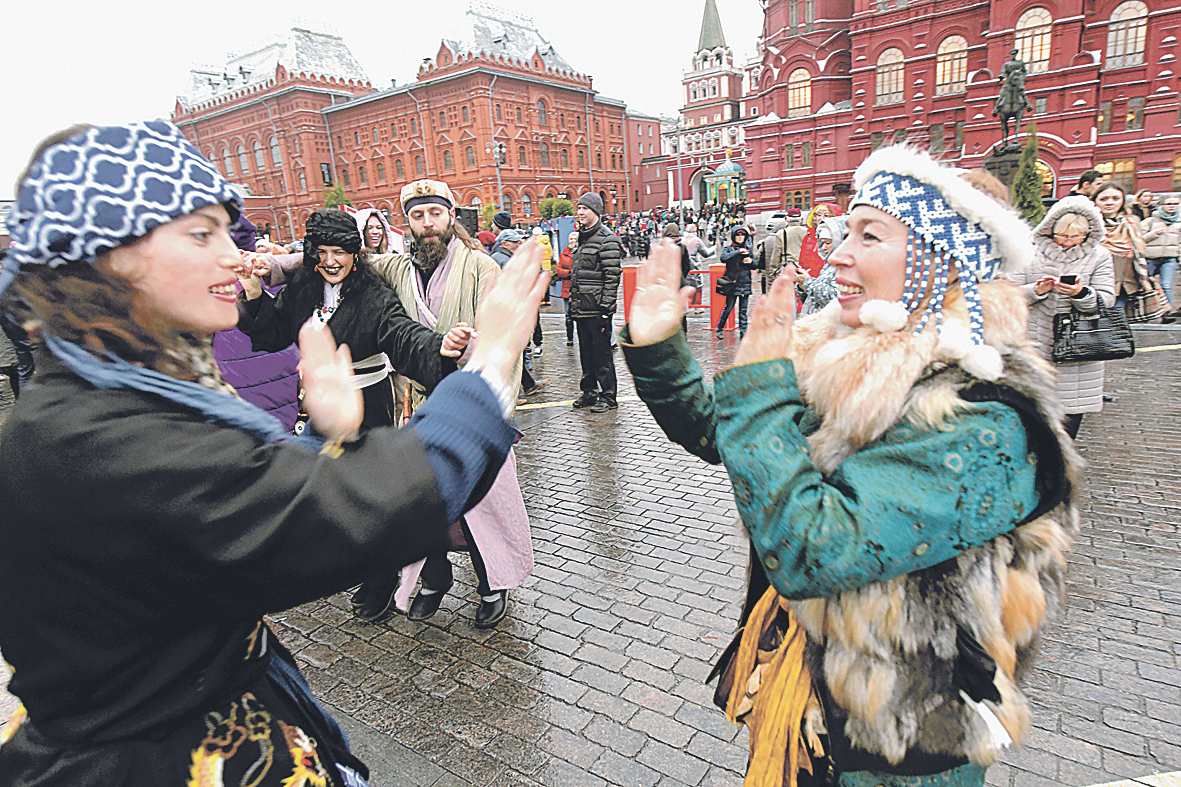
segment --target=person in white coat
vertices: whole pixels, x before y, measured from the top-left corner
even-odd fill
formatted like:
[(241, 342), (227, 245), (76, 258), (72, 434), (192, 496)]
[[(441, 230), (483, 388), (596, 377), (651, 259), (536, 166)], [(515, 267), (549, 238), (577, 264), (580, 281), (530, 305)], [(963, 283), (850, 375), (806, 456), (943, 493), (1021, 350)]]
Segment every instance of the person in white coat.
[[(1011, 276), (1021, 288), (1029, 305), (1029, 335), (1043, 357), (1052, 362), (1054, 315), (1074, 310), (1092, 315), (1098, 310), (1100, 297), (1108, 307), (1115, 302), (1115, 280), (1111, 254), (1101, 243), (1105, 234), (1103, 218), (1097, 207), (1086, 197), (1070, 196), (1057, 202), (1034, 230), (1035, 255), (1029, 268)], [(1057, 364), (1057, 386), (1066, 414), (1065, 428), (1072, 438), (1077, 437), (1084, 413), (1101, 412), (1103, 403), (1104, 361)]]

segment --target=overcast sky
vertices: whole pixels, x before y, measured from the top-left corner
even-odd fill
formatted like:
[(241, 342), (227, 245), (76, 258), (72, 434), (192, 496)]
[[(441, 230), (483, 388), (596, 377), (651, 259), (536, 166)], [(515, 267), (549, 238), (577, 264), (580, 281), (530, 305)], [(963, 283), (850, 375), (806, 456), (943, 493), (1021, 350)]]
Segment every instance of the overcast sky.
[[(198, 64), (222, 65), (228, 53), (243, 51), (295, 25), (340, 34), (377, 88), (414, 81), (420, 61), (435, 54), (441, 39), (462, 37), (467, 0), (450, 0), (335, 3), (324, 0), (171, 2), (123, 0), (83, 3), (73, 0), (35, 0), (11, 4), (4, 13), (4, 72), (0, 79), (0, 105), (5, 115), (0, 134), (0, 198), (7, 199), (35, 144), (49, 133), (77, 122), (110, 123), (169, 116), (177, 94), (186, 89), (189, 69)], [(615, 0), (550, 2), (498, 0), (499, 7), (533, 16), (540, 32), (576, 70), (593, 76), (595, 89), (647, 114), (676, 114), (680, 105), (680, 78), (696, 48), (705, 0)], [(753, 53), (763, 18), (758, 0), (716, 0), (727, 41), (740, 65)]]

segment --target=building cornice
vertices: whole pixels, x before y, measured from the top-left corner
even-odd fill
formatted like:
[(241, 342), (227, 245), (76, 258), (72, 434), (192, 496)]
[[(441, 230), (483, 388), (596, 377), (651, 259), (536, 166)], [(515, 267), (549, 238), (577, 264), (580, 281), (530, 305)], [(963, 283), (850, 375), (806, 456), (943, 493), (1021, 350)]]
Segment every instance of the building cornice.
[(352, 108), (386, 98), (408, 93), (435, 85), (478, 74), (511, 78), (526, 82), (588, 95), (596, 102), (610, 106), (627, 107), (625, 102), (603, 96), (592, 88), (582, 87), (573, 84), (545, 79), (510, 69), (501, 70), (480, 65), (476, 67), (437, 77), (353, 98), (347, 103), (324, 108), (319, 111), (325, 115), (348, 108)]
[[(329, 96), (352, 99), (354, 94), (303, 85), (293, 85), (277, 91), (258, 95), (247, 101), (233, 103), (215, 111), (188, 113), (184, 116), (173, 115), (173, 122), (178, 124), (183, 123), (192, 123), (212, 119), (236, 111), (256, 105), (262, 104), (269, 100), (279, 98), (295, 92), (300, 91)], [(312, 109), (304, 111), (318, 112)]]

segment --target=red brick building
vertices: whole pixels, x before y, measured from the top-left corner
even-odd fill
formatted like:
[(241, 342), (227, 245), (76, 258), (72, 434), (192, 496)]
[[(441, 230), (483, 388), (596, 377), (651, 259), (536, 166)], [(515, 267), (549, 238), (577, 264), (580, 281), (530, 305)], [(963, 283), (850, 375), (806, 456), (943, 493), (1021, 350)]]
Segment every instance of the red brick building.
[(992, 117), (1002, 67), (1015, 47), (1028, 70), (1026, 89), (1034, 109), (1024, 120), (1037, 122), (1047, 197), (1065, 195), (1082, 171), (1093, 166), (1134, 188), (1181, 189), (1181, 108), (1175, 62), (1181, 30), (1181, 5), (1163, 0), (809, 0), (767, 0), (759, 61), (748, 68), (749, 92), (744, 104), (758, 117), (745, 128), (751, 154), (747, 163), (747, 189), (752, 211), (829, 200), (845, 203), (853, 170), (877, 146), (904, 140), (928, 148), (963, 167), (980, 167), (1000, 138), (1000, 124)]
[[(423, 176), (447, 181), (462, 205), (496, 204), (498, 180), (505, 205), (517, 220), (537, 221), (541, 199), (566, 195), (573, 200), (590, 190), (599, 194), (610, 212), (629, 210), (625, 104), (595, 93), (591, 77), (574, 71), (536, 30), (531, 20), (474, 1), (467, 15), (472, 30), (468, 41), (443, 40), (433, 57), (423, 62), (414, 84), (375, 90), (340, 38), (301, 30), (252, 53), (232, 56), (223, 69), (194, 70), (189, 93), (178, 99), (172, 118), (224, 174), (248, 187), (247, 216), (259, 226), (269, 226), (289, 240), (292, 225), (299, 231), (309, 213), (322, 205), (325, 186), (340, 184), (355, 207), (386, 209), (396, 225), (401, 223), (398, 197), (403, 184)], [(505, 146), (498, 173), (493, 145)]]

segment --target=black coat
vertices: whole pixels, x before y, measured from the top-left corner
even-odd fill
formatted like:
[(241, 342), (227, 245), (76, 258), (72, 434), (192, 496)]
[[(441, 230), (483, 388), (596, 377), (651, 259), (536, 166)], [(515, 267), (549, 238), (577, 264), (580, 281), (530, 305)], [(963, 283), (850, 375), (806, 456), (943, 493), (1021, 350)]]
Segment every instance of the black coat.
[[(60, 787), (121, 787), (188, 784), (190, 766), (207, 735), (212, 712), (269, 729), (274, 760), (262, 787), (275, 787), (293, 768), (283, 724), (295, 725), (317, 739), (317, 754), (333, 786), (341, 784), (332, 759), (362, 768), (266, 675), (272, 656), (285, 653), (261, 617), (331, 594), (447, 547), (448, 499), (469, 496), (469, 508), (489, 487), (514, 436), (489, 390), (477, 391), (464, 374), (435, 412), (410, 429), (372, 429), (333, 457), (288, 444), (268, 444), (239, 429), (212, 424), (200, 412), (158, 396), (128, 389), (97, 390), (46, 354), (38, 375), (13, 410), (0, 441), (0, 574), (6, 592), (0, 610), (0, 648), (15, 670), (9, 688), (27, 706), (29, 718), (0, 750), (0, 783)], [(232, 737), (242, 745), (225, 763), (225, 783), (234, 785), (260, 755), (260, 743)], [(467, 481), (457, 486), (437, 472), (436, 457), (461, 465)], [(431, 431), (464, 437), (432, 449)]]
[(736, 283), (731, 295), (748, 296), (752, 295), (751, 272), (755, 266), (749, 245), (732, 245), (724, 248), (720, 256), (721, 261), (726, 265), (725, 276)]
[(580, 231), (578, 245), (574, 252), (569, 303), (570, 316), (576, 318), (610, 317), (615, 313), (617, 296), (621, 273), (622, 248), (619, 238), (600, 221), (593, 229)]
[[(366, 359), (380, 352), (386, 353), (396, 372), (416, 381), (430, 391), (448, 373), (456, 368), (454, 361), (440, 356), (442, 336), (407, 316), (396, 293), (383, 282), (373, 277), (345, 295), (328, 323), (336, 343), (348, 345), (354, 362)], [(312, 277), (297, 278), (272, 299), (265, 294), (251, 301), (239, 296), (239, 329), (250, 337), (253, 350), (272, 352), (284, 349), (296, 341), (300, 329), (323, 301), (323, 279), (317, 274)], [(362, 389), (364, 404), (364, 426), (369, 427), (398, 424), (391, 378)]]

